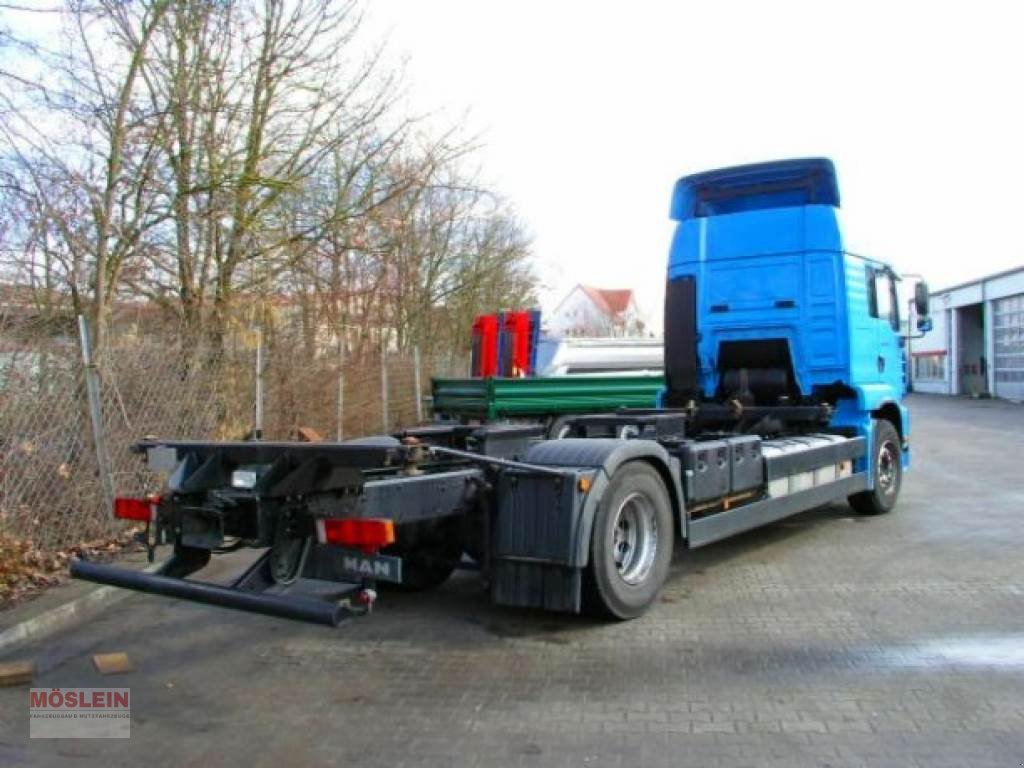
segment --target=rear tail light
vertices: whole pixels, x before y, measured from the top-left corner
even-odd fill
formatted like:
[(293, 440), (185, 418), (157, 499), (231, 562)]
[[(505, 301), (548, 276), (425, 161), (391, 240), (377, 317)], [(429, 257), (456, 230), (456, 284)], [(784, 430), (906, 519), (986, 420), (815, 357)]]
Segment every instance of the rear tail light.
[(395, 542), (395, 534), (393, 521), (386, 519), (318, 519), (316, 523), (318, 539), (320, 543), (337, 545), (357, 548), (366, 552), (372, 552)]
[(155, 520), (159, 497), (139, 498), (116, 497), (114, 503), (114, 516), (120, 519), (147, 522)]

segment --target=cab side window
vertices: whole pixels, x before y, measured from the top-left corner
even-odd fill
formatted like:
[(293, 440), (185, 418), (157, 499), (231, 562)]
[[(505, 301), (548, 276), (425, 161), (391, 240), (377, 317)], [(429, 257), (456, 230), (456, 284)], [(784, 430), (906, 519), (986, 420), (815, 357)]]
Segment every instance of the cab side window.
[(885, 320), (890, 324), (894, 331), (899, 332), (900, 328), (895, 283), (890, 273), (885, 270), (867, 266), (867, 279), (869, 314), (873, 317)]

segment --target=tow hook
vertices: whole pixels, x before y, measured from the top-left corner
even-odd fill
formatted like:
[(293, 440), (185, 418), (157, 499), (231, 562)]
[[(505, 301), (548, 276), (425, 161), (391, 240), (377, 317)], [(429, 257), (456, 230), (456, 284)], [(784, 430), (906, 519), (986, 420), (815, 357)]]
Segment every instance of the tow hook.
[(376, 589), (373, 586), (365, 585), (357, 591), (353, 597), (353, 604), (362, 608), (367, 614), (371, 613), (378, 596)]

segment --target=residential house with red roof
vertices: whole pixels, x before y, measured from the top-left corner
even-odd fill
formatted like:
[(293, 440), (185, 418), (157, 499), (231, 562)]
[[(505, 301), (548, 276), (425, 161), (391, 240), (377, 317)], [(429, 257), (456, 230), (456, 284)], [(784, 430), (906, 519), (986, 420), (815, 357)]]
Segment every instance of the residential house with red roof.
[(634, 291), (630, 289), (609, 289), (577, 284), (545, 319), (545, 327), (548, 335), (568, 337), (633, 337), (646, 335), (646, 329), (636, 303)]

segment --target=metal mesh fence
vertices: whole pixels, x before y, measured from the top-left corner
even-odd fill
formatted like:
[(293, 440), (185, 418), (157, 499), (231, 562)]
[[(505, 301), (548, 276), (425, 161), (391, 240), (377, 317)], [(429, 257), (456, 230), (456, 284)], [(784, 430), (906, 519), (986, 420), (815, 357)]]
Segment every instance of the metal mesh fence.
[(430, 418), (428, 398), (431, 376), (461, 375), (466, 369), (466, 359), (452, 353), (419, 357), (414, 351), (341, 355), (336, 342), (315, 348), (288, 332), (237, 331), (215, 346), (183, 343), (180, 333), (140, 332), (136, 326), (115, 327), (93, 369), (99, 385), (100, 443), (94, 437), (82, 354), (76, 328), (29, 323), (5, 327), (0, 338), (0, 533), (33, 540), (42, 549), (56, 549), (115, 534), (122, 526), (111, 517), (107, 487), (124, 496), (159, 490), (160, 479), (149, 474), (130, 447), (143, 437), (219, 440), (251, 438), (257, 425), (257, 401), (261, 401), (264, 439), (297, 439), (300, 427), (310, 428), (327, 440), (393, 431)]
[(92, 538), (104, 532), (93, 515), (77, 515), (77, 510), (88, 509), (101, 494), (98, 467), (90, 433), (81, 360), (74, 338), (45, 326), (31, 325), (5, 332), (0, 343), (0, 527), (19, 536), (49, 542), (68, 541), (71, 537)]

